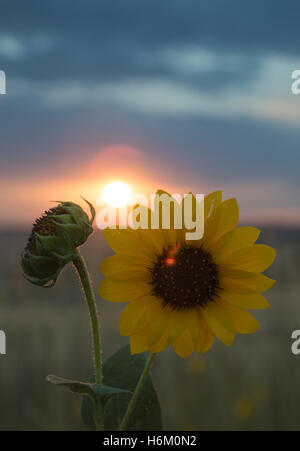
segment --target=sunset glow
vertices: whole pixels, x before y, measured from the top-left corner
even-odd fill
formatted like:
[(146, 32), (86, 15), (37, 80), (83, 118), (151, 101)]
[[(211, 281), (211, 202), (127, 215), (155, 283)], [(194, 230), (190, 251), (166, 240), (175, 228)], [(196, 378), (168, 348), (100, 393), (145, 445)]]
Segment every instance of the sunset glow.
[(106, 185), (103, 191), (103, 198), (108, 205), (112, 207), (121, 207), (127, 205), (131, 198), (131, 189), (128, 185), (124, 183), (119, 181), (115, 181), (110, 183)]

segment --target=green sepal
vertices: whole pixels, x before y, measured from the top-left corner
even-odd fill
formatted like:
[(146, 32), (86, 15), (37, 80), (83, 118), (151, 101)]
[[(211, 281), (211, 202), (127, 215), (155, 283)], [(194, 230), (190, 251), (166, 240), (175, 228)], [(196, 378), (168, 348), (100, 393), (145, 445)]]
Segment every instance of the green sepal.
[(68, 224), (72, 223), (72, 218), (70, 214), (62, 214), (56, 215), (54, 214), (47, 217), (52, 218), (56, 221), (63, 224)]
[(119, 388), (112, 387), (101, 384), (91, 383), (79, 381), (71, 380), (53, 375), (48, 375), (46, 379), (49, 383), (59, 386), (64, 386), (74, 393), (85, 395), (89, 396), (94, 399), (95, 397), (99, 396), (103, 398), (109, 398), (114, 395), (122, 393), (131, 393), (130, 391)]
[(58, 259), (62, 261), (63, 265), (63, 266), (72, 260), (76, 257), (77, 257), (77, 255), (76, 251), (74, 251), (67, 254), (60, 254), (56, 252), (53, 252), (53, 256), (54, 256)]
[(60, 236), (47, 236), (36, 233), (36, 240), (40, 240), (39, 241), (44, 251), (45, 254), (49, 256), (53, 255), (53, 252), (65, 253), (69, 253), (71, 251), (70, 250), (64, 238)]
[(52, 288), (56, 282), (57, 278), (58, 278), (59, 272), (53, 276), (42, 279), (34, 278), (35, 277), (30, 277), (25, 274), (23, 274), (24, 278), (31, 283), (35, 285), (47, 288)]
[(90, 209), (91, 215), (91, 219), (89, 220), (89, 224), (92, 225), (95, 217), (96, 213), (94, 206), (87, 200), (81, 196), (81, 197), (88, 205)]
[(85, 242), (86, 238), (83, 235), (82, 231), (78, 225), (76, 224), (62, 224), (57, 221), (53, 221), (55, 224), (58, 230), (65, 240), (67, 244), (70, 249), (75, 248), (81, 245)]
[(77, 205), (72, 203), (68, 203), (68, 205), (64, 205), (63, 203), (63, 208), (69, 213), (73, 220), (73, 221), (79, 225), (83, 224), (81, 223), (85, 223), (89, 224), (89, 219), (86, 213)]
[(27, 261), (32, 268), (32, 272), (30, 275), (35, 278), (39, 278), (43, 279), (51, 275), (56, 273), (59, 267), (59, 263), (56, 259), (49, 257), (40, 255), (36, 255), (29, 252), (27, 252)]
[(24, 254), (26, 255), (22, 255), (21, 261), (21, 265), (23, 273), (25, 277), (28, 281), (28, 277), (33, 277), (33, 279), (36, 275), (36, 274), (31, 265), (28, 255)]

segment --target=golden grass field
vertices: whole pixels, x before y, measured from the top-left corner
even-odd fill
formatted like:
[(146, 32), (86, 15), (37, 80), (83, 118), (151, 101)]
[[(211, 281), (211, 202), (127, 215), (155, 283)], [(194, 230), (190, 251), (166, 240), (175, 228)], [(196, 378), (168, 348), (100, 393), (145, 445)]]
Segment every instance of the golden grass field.
[[(181, 359), (170, 349), (159, 355), (153, 369), (153, 379), (162, 404), (164, 430), (237, 430), (242, 429), (283, 430), (300, 429), (300, 356), (294, 356), (291, 352), (291, 332), (300, 327), (300, 230), (276, 230), (266, 229), (259, 240), (275, 247), (278, 252), (277, 259), (268, 273), (279, 282), (266, 294), (272, 308), (255, 313), (261, 324), (261, 329), (255, 334), (237, 337), (232, 347), (228, 348), (217, 342), (211, 351), (203, 356), (193, 355), (187, 359)], [(1, 231), (0, 236), (1, 249), (0, 266), (0, 329), (5, 331), (7, 338), (7, 355), (0, 355), (0, 430), (74, 430), (83, 428), (80, 416), (80, 397), (46, 383), (45, 379), (49, 372), (64, 377), (88, 379), (91, 372), (91, 359), (88, 316), (75, 274), (69, 264), (53, 289), (46, 289), (33, 286), (23, 279), (19, 264), (19, 256), (26, 241), (26, 231), (9, 232)], [(105, 358), (127, 342), (127, 338), (118, 334), (118, 318), (123, 305), (106, 303), (96, 295), (101, 319)], [(98, 268), (99, 262), (111, 252), (103, 241), (102, 233), (97, 231), (89, 240), (82, 251), (87, 261), (95, 287), (99, 284), (101, 277)]]

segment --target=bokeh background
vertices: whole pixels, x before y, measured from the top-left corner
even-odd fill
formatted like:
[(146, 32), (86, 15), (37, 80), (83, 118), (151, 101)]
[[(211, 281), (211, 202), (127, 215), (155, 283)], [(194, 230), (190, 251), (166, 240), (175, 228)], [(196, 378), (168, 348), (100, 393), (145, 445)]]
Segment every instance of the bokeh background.
[[(80, 201), (80, 194), (94, 202), (107, 182), (119, 180), (129, 183), (134, 192), (150, 193), (159, 188), (183, 194), (192, 190), (200, 194), (222, 188), (225, 197), (236, 196), (240, 204), (241, 224), (253, 224), (262, 228), (261, 241), (277, 247), (278, 257), (269, 273), (279, 281), (268, 294), (272, 309), (256, 314), (261, 323), (260, 331), (250, 336), (240, 336), (230, 349), (219, 343), (205, 356), (193, 355), (184, 361), (168, 350), (160, 355), (154, 368), (154, 381), (162, 403), (165, 429), (300, 429), (300, 358), (291, 353), (291, 332), (300, 328), (299, 284), (300, 190), (299, 166), (300, 98), (291, 93), (291, 72), (300, 68), (299, 41), (299, 2), (274, 0), (239, 2), (235, 0), (214, 0), (202, 2), (194, 0), (113, 0), (44, 0), (10, 1), (0, 0), (0, 69), (7, 73), (7, 95), (0, 95), (0, 244), (0, 328), (7, 334), (7, 355), (0, 355), (0, 430), (81, 429), (79, 398), (46, 384), (45, 377), (49, 372), (65, 377), (89, 377), (91, 372), (88, 318), (72, 268), (67, 267), (54, 289), (46, 290), (31, 286), (21, 277), (19, 261), (33, 219), (50, 206), (51, 199)], [(98, 297), (106, 358), (127, 341), (118, 334), (119, 306), (107, 303)], [(96, 287), (101, 279), (97, 266), (110, 252), (98, 229), (83, 249)]]

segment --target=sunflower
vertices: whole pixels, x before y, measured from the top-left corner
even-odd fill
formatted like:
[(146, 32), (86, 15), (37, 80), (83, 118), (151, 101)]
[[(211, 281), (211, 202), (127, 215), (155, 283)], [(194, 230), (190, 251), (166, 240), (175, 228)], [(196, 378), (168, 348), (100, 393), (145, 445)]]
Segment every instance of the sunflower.
[(116, 254), (101, 262), (100, 269), (105, 278), (100, 285), (99, 290), (101, 297), (108, 301), (128, 303), (121, 315), (119, 322), (120, 333), (125, 336), (130, 336), (130, 346), (132, 354), (139, 353), (149, 350), (156, 354), (171, 345), (180, 357), (187, 357), (195, 350), (200, 354), (204, 353), (212, 347), (215, 336), (228, 347), (232, 344), (236, 333), (247, 334), (257, 331), (260, 325), (248, 309), (263, 309), (270, 306), (262, 293), (268, 289), (276, 282), (261, 273), (273, 263), (276, 253), (274, 249), (263, 244), (254, 244), (261, 232), (255, 227), (238, 227), (239, 210), (237, 201), (233, 198), (222, 202), (222, 191), (217, 191), (206, 196), (204, 200), (204, 235), (199, 241), (186, 241), (184, 229), (176, 230), (172, 224), (170, 230), (160, 229), (105, 229), (104, 234), (106, 241)]

